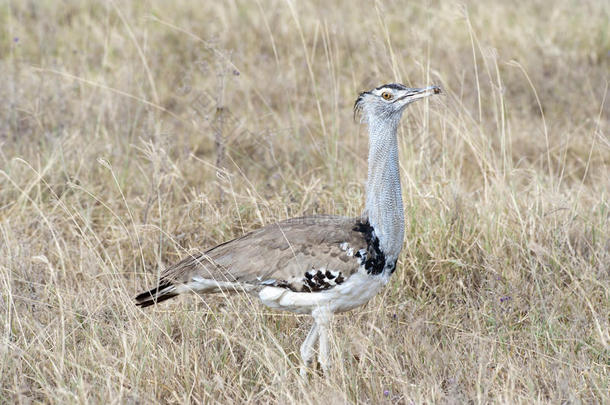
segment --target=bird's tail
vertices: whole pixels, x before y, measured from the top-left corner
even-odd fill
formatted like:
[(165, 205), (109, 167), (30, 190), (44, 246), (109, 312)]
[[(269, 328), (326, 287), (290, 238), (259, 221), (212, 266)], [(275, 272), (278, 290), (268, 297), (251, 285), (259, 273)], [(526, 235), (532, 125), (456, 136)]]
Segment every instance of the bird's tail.
[(160, 284), (156, 287), (147, 291), (143, 292), (139, 294), (135, 297), (135, 301), (136, 305), (143, 307), (147, 307), (169, 299), (179, 294), (176, 291), (176, 286), (170, 283), (165, 282)]

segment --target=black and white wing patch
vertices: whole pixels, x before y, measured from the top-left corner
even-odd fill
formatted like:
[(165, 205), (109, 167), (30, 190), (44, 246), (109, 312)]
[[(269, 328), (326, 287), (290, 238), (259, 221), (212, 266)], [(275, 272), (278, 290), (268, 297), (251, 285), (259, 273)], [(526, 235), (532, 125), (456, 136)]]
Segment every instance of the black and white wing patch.
[(340, 271), (336, 271), (323, 269), (311, 269), (305, 273), (305, 277), (303, 279), (303, 291), (312, 292), (327, 290), (343, 283), (345, 279), (343, 275)]
[[(388, 261), (380, 247), (379, 240), (375, 234), (374, 228), (367, 222), (356, 221), (351, 230), (356, 237), (348, 241), (339, 242), (327, 247), (310, 248), (309, 252), (317, 250), (320, 254), (316, 257), (310, 257), (310, 268), (301, 272), (295, 272), (293, 276), (285, 279), (265, 279), (257, 278), (256, 284), (285, 288), (297, 292), (317, 292), (329, 290), (341, 284), (361, 267), (371, 276), (375, 276), (387, 271), (391, 274), (394, 270), (396, 264)], [(295, 258), (294, 264), (298, 267), (302, 262)], [(325, 264), (319, 265), (315, 262), (322, 262)], [(310, 256), (316, 256), (315, 252)]]

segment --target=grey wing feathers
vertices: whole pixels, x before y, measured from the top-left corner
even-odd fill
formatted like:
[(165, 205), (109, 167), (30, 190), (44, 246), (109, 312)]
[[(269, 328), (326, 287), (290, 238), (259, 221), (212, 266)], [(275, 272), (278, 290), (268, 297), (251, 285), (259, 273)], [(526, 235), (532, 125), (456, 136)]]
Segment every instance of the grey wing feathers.
[(261, 279), (269, 279), (288, 280), (296, 276), (302, 276), (304, 272), (313, 268), (326, 268), (348, 272), (357, 269), (357, 261), (347, 255), (347, 249), (342, 250), (341, 243), (354, 247), (366, 248), (366, 242), (359, 232), (353, 229), (356, 225), (356, 220), (349, 218), (325, 216), (317, 216), (292, 219), (267, 226), (231, 243), (211, 249), (208, 254), (215, 263), (227, 269), (238, 281), (251, 282)]
[(334, 216), (311, 216), (291, 219), (269, 225), (212, 248), (201, 254), (192, 255), (162, 272), (158, 288), (141, 294), (150, 297), (162, 286), (171, 294), (173, 289), (168, 290), (168, 286), (187, 284), (195, 280), (214, 280), (218, 282), (234, 282), (258, 285), (272, 285), (289, 288), (295, 291), (315, 291), (328, 288), (341, 282), (357, 271), (360, 263), (355, 256), (362, 249), (368, 248), (366, 238), (359, 226), (360, 219)]

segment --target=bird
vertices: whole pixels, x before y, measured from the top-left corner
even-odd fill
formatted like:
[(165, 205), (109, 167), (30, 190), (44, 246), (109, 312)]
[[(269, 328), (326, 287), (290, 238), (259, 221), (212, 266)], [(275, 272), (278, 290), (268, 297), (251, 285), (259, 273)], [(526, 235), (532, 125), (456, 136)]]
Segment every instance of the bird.
[(359, 218), (331, 215), (321, 215), (293, 218), (270, 224), (234, 239), (189, 256), (161, 272), (156, 286), (137, 295), (134, 302), (142, 308), (150, 306), (184, 293), (210, 294), (215, 293), (244, 293), (253, 295), (269, 308), (313, 316), (313, 324), (300, 348), (301, 359), (300, 374), (305, 378), (315, 355), (315, 347), (318, 342), (317, 360), (323, 373), (328, 376), (330, 367), (329, 344), (329, 326), (334, 314), (351, 310), (368, 302), (387, 284), (396, 269), (396, 265), (403, 243), (405, 226), (399, 168), (397, 131), (404, 109), (413, 102), (441, 92), (440, 86), (410, 88), (402, 84), (390, 83), (360, 93), (354, 105), (354, 117), (368, 125), (368, 169), (366, 187), (365, 210)]

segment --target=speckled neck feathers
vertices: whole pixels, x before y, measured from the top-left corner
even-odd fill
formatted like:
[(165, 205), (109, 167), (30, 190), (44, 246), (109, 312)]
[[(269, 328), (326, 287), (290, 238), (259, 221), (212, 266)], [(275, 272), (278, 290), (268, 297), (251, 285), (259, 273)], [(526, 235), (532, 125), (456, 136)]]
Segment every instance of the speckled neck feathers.
[(381, 249), (385, 255), (389, 264), (395, 262), (401, 250), (404, 236), (404, 218), (399, 169), (397, 138), (396, 134), (400, 116), (390, 119), (368, 117), (369, 137), (368, 177), (366, 191), (366, 200), (365, 215), (373, 228), (376, 236), (379, 240)]

